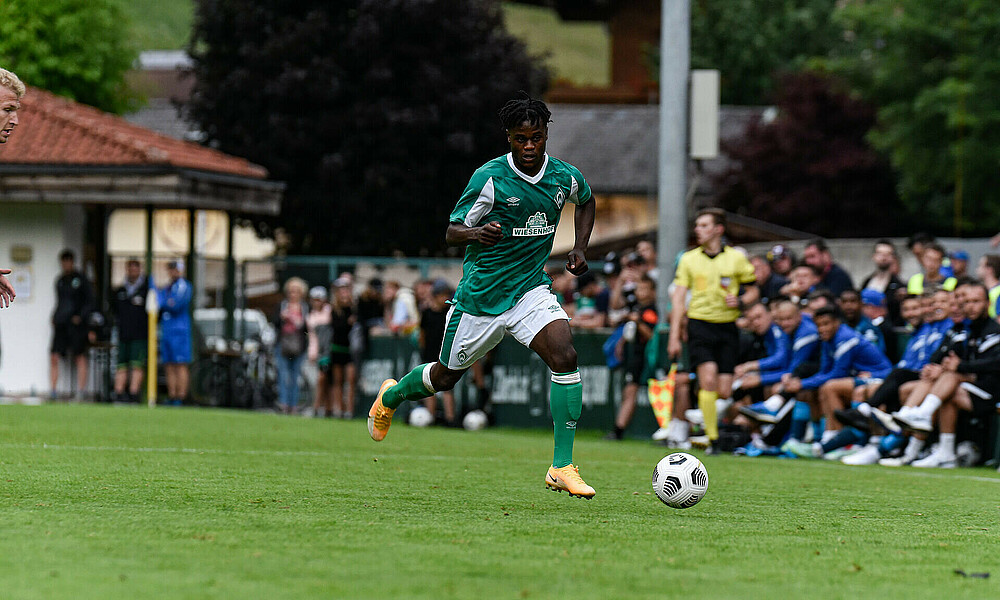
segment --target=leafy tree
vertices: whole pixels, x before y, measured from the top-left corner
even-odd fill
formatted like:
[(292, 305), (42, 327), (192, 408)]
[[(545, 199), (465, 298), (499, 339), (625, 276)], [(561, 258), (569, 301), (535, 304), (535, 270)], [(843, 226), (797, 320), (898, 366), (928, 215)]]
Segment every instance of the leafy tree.
[(691, 63), (693, 68), (719, 69), (721, 73), (721, 94), (723, 104), (761, 105), (774, 90), (774, 73), (798, 69), (812, 57), (827, 55), (837, 44), (841, 31), (831, 18), (837, 0), (691, 0)]
[(505, 32), (497, 3), (484, 0), (376, 0), (279, 2), (275, 0), (201, 0), (191, 46), (197, 83), (189, 111), (217, 147), (267, 166), (273, 177), (288, 183), (280, 217), (256, 223), (262, 232), (279, 226), (291, 234), (291, 252), (351, 254), (436, 254), (444, 250), (444, 234), (449, 214), (473, 170), (507, 148), (496, 110), (519, 89), (540, 93), (546, 75), (528, 56), (523, 45)]
[(137, 57), (137, 51), (129, 45), (129, 23), (117, 5), (107, 0), (1, 0), (0, 5), (0, 62), (12, 70), (26, 83), (110, 112), (121, 113), (134, 105), (136, 98), (126, 87), (125, 76)]
[(829, 237), (907, 234), (907, 216), (901, 212), (894, 194), (892, 173), (884, 159), (867, 144), (865, 137), (875, 121), (875, 108), (843, 90), (837, 81), (813, 72), (802, 72), (783, 76), (775, 100), (777, 115), (772, 121), (758, 119), (748, 127), (745, 137), (723, 149), (736, 163), (719, 181), (722, 191), (720, 201), (725, 208), (778, 224)]
[(824, 63), (846, 76), (867, 99), (878, 106), (878, 126), (869, 136), (874, 145), (887, 153), (898, 172), (900, 196), (911, 212), (924, 216), (926, 224), (940, 233), (990, 234), (999, 229), (1000, 151), (1000, 12), (991, 0), (897, 0), (890, 2), (849, 2), (835, 14), (848, 36), (835, 58)]

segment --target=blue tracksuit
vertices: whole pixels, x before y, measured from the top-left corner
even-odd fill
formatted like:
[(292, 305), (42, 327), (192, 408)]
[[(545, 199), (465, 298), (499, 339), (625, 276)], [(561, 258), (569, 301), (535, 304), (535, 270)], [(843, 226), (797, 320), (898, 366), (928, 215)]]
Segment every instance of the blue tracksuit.
[(789, 342), (789, 352), (785, 363), (778, 367), (771, 367), (766, 361), (772, 357), (760, 361), (761, 381), (762, 385), (769, 385), (779, 382), (784, 374), (791, 373), (801, 364), (815, 360), (820, 347), (820, 339), (815, 325), (808, 315), (803, 314), (800, 322)]
[(191, 324), (189, 310), (192, 297), (192, 288), (189, 282), (183, 278), (179, 278), (158, 291), (158, 296), (161, 312), (161, 340), (160, 349), (162, 356), (162, 362), (169, 364), (174, 363), (189, 363), (191, 359)]
[(892, 370), (892, 366), (886, 356), (860, 334), (849, 326), (842, 323), (836, 333), (833, 340), (822, 343), (820, 372), (801, 381), (802, 389), (817, 389), (828, 381), (839, 378), (852, 377), (861, 372), (869, 372), (873, 378), (884, 378)]
[(872, 321), (866, 317), (862, 316), (860, 322), (853, 328), (858, 332), (862, 334), (865, 338), (875, 346), (884, 354), (886, 354), (886, 347), (884, 337), (882, 331), (872, 323)]
[(952, 323), (948, 318), (940, 321), (929, 323), (924, 323), (911, 337), (907, 344), (902, 357), (895, 367), (914, 371), (918, 371), (929, 362), (930, 357), (940, 344), (946, 331), (951, 327)]

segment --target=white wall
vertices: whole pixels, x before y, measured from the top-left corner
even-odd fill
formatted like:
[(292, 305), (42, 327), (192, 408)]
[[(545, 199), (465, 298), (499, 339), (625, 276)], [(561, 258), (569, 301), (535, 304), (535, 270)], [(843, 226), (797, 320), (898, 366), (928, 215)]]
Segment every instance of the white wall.
[[(11, 307), (0, 310), (0, 388), (3, 394), (25, 394), (33, 392), (46, 395), (48, 391), (49, 351), (52, 333), (50, 321), (55, 304), (54, 282), (59, 273), (58, 253), (67, 246), (80, 256), (79, 241), (82, 237), (82, 220), (60, 205), (5, 203), (0, 226), (0, 266), (14, 270), (12, 278), (18, 296)], [(12, 262), (11, 249), (16, 246), (31, 248), (30, 262)]]

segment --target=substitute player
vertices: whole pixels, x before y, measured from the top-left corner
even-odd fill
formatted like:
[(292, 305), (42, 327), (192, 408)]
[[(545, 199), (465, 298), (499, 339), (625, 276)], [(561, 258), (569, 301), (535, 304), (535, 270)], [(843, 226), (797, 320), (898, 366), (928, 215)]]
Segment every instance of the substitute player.
[[(726, 224), (723, 210), (710, 208), (698, 211), (693, 229), (699, 247), (682, 254), (675, 275), (668, 353), (673, 360), (680, 356), (682, 348), (681, 323), (684, 316), (687, 293), (691, 292), (690, 304), (686, 311), (688, 317), (687, 338), (691, 362), (695, 368), (699, 385), (698, 404), (703, 414), (707, 437), (714, 448), (718, 435), (716, 400), (720, 397), (729, 398), (732, 392), (733, 373), (738, 359), (739, 335), (735, 322), (744, 307), (756, 302), (759, 296), (753, 267), (745, 255), (722, 242)], [(745, 291), (740, 295), (741, 285)]]
[(595, 490), (584, 482), (571, 460), (576, 427), (582, 408), (582, 385), (568, 319), (550, 288), (551, 280), (542, 269), (551, 252), (556, 228), (565, 202), (575, 203), (575, 246), (568, 254), (567, 270), (577, 276), (589, 270), (584, 256), (594, 224), (595, 210), (590, 187), (576, 168), (545, 153), (550, 112), (543, 102), (523, 95), (506, 103), (498, 112), (512, 151), (483, 165), (473, 175), (451, 216), (445, 239), (450, 245), (467, 246), (461, 278), (448, 317), (438, 361), (419, 365), (399, 381), (385, 380), (369, 413), (368, 426), (371, 437), (378, 442), (386, 436), (394, 410), (405, 400), (419, 400), (440, 391), (451, 390), (468, 368), (499, 343), (506, 332), (537, 353), (552, 371), (549, 401), (554, 423), (554, 460), (544, 479), (548, 488), (584, 498), (594, 497)]

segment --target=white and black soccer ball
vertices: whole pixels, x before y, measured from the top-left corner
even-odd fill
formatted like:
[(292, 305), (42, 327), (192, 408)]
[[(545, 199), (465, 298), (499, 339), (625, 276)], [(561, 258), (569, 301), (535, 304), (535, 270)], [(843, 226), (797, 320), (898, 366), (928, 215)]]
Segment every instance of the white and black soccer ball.
[(409, 412), (409, 424), (416, 427), (428, 427), (433, 423), (434, 418), (430, 411), (425, 406), (417, 406)]
[(708, 476), (706, 468), (696, 457), (685, 453), (673, 453), (660, 460), (654, 469), (652, 477), (652, 486), (655, 494), (665, 504), (674, 508), (688, 508), (698, 503), (704, 496), (708, 487)]
[(485, 412), (477, 409), (469, 412), (464, 416), (462, 424), (464, 429), (468, 431), (477, 431), (486, 427), (488, 423), (488, 418)]

